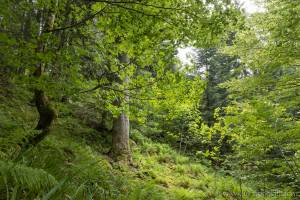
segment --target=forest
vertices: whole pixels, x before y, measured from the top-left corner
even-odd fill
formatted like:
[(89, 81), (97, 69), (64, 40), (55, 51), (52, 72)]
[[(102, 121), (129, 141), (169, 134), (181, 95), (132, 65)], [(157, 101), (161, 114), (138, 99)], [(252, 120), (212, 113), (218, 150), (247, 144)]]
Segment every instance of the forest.
[[(262, 9), (249, 13), (241, 0), (0, 0), (0, 200), (300, 200), (300, 0), (253, 0)], [(178, 55), (187, 52), (183, 57)]]

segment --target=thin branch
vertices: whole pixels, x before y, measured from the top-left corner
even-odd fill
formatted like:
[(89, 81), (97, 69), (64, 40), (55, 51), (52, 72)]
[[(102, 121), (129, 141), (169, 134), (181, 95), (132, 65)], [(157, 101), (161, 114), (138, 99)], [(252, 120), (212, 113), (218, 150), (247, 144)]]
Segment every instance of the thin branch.
[(159, 81), (162, 80), (163, 77), (161, 77), (159, 78), (154, 81), (148, 83), (148, 84), (136, 86), (134, 87), (128, 88), (125, 90), (135, 90), (140, 89), (153, 85)]
[[(106, 3), (112, 6), (118, 7), (131, 11), (147, 16), (151, 17), (155, 17), (160, 19), (171, 25), (173, 24), (160, 16), (161, 15), (156, 14), (148, 13), (132, 8), (121, 5), (122, 4), (132, 4), (144, 6), (152, 7), (160, 9), (173, 10), (183, 10), (178, 8), (168, 7), (158, 6), (150, 4), (146, 4), (142, 3), (127, 1), (117, 1), (113, 2), (109, 1), (103, 1), (99, 0), (101, 1), (94, 1), (97, 2), (101, 2)], [(114, 12), (107, 12), (103, 11), (107, 8), (107, 4), (105, 7), (91, 15), (81, 20), (67, 26), (49, 30), (45, 30), (44, 32), (46, 33), (62, 31), (68, 29), (85, 25), (85, 22), (92, 20), (95, 17), (100, 14), (105, 13), (116, 13)]]
[(153, 100), (166, 100), (166, 98), (164, 97), (150, 98), (144, 98), (131, 95), (129, 95), (129, 99), (133, 99), (146, 101)]
[[(111, 2), (110, 5), (113, 6), (121, 8), (127, 10), (135, 12), (142, 15), (156, 18), (161, 20), (172, 26), (176, 25), (175, 26), (177, 25), (171, 21), (173, 20), (169, 21), (168, 21), (162, 17), (158, 14), (147, 13), (136, 9), (120, 5), (121, 4), (115, 4)], [(108, 11), (107, 13), (109, 13)]]
[(87, 90), (81, 91), (78, 93), (86, 93), (91, 92), (98, 89), (102, 87), (102, 86), (103, 85), (100, 84), (96, 85), (96, 86), (92, 88)]
[(169, 10), (180, 10), (179, 8), (173, 7), (169, 7), (159, 6), (151, 4), (141, 3), (143, 2), (131, 1), (114, 1), (100, 0), (96, 0), (93, 2), (100, 2), (110, 4), (132, 4), (139, 5), (147, 7), (151, 7), (160, 9)]
[(118, 7), (131, 11), (133, 11), (140, 14), (147, 16), (153, 17), (160, 18), (159, 15), (148, 13), (146, 13), (142, 11), (131, 8), (117, 4), (112, 4), (110, 5)]
[(85, 18), (70, 25), (63, 27), (49, 30), (45, 31), (45, 33), (54, 32), (60, 31), (76, 27), (84, 25), (85, 23), (86, 22), (93, 19), (96, 16), (102, 13), (103, 13), (107, 6), (105, 6), (105, 7), (91, 15), (86, 17)]

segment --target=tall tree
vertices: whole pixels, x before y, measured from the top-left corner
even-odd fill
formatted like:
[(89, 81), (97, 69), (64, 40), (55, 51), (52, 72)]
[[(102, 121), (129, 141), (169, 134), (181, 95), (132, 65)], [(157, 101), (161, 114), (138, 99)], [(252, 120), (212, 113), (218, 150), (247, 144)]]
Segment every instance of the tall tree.
[[(129, 117), (126, 111), (121, 111), (121, 113), (116, 116), (113, 121), (112, 134), (112, 153), (115, 160), (123, 160), (131, 162), (132, 158), (131, 157), (131, 153), (129, 143), (129, 132), (130, 126)], [(131, 62), (130, 61), (126, 53), (125, 53), (118, 55), (119, 62), (123, 65), (127, 65)], [(115, 105), (117, 106), (121, 106), (122, 102), (121, 98), (119, 98), (115, 100)], [(124, 100), (123, 101), (128, 101), (129, 97), (125, 88)], [(125, 83), (129, 81), (127, 76), (124, 80)]]
[[(34, 145), (38, 143), (48, 134), (50, 126), (56, 116), (56, 112), (50, 104), (49, 99), (46, 95), (44, 90), (37, 88), (34, 91), (34, 97), (36, 106), (39, 113), (39, 120), (36, 129), (38, 130), (42, 130), (42, 133), (35, 137), (28, 139), (30, 144)], [(37, 54), (41, 54), (43, 57), (48, 45), (46, 43), (47, 37), (44, 36), (44, 33), (52, 30), (54, 26), (56, 15), (55, 10), (59, 1), (51, 1), (48, 7), (44, 8), (45, 9), (37, 12), (41, 12), (41, 17), (39, 21), (39, 30), (40, 32), (37, 41), (37, 45), (36, 50)], [(41, 78), (44, 74), (47, 63), (43, 63), (41, 60), (37, 65), (33, 75), (37, 79)]]
[(238, 68), (239, 64), (237, 57), (233, 57), (221, 53), (215, 48), (210, 48), (208, 49), (202, 49), (198, 50), (197, 54), (196, 66), (196, 70), (199, 75), (205, 79), (206, 83), (206, 88), (202, 96), (200, 106), (200, 110), (202, 114), (202, 119), (208, 126), (212, 126), (215, 121), (215, 117), (214, 117), (216, 109), (220, 107), (221, 111), (225, 108), (228, 103), (229, 99), (227, 98), (228, 94), (225, 88), (221, 88), (221, 83), (228, 81), (232, 78), (236, 77), (236, 69)]

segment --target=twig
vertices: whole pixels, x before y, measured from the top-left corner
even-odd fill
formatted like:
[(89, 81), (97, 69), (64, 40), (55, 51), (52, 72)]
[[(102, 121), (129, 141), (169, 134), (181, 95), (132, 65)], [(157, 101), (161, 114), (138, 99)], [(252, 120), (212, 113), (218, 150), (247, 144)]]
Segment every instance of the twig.
[(74, 28), (75, 27), (84, 25), (85, 23), (86, 22), (93, 19), (96, 16), (100, 14), (105, 10), (107, 6), (105, 6), (105, 7), (91, 15), (86, 17), (86, 18), (83, 19), (70, 25), (64, 27), (48, 30), (44, 31), (45, 33), (54, 32), (65, 30), (70, 28)]

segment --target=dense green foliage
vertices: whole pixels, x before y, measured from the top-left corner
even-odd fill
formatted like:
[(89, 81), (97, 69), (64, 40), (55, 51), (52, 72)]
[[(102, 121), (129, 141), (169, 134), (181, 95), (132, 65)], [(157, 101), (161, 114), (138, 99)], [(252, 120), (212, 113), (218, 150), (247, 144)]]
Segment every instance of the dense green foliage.
[[(229, 116), (226, 118), (228, 125), (233, 124), (234, 127), (229, 130), (238, 135), (239, 143), (238, 152), (238, 158), (243, 158), (239, 162), (243, 172), (252, 173), (246, 177), (262, 180), (262, 185), (267, 181), (271, 181), (276, 186), (267, 186), (273, 188), (287, 186), (293, 188), (296, 192), (300, 190), (299, 179), (299, 133), (300, 129), (299, 118), (299, 88), (299, 50), (300, 34), (299, 17), (296, 13), (300, 11), (299, 2), (295, 1), (268, 1), (265, 5), (267, 12), (255, 15), (246, 23), (247, 29), (238, 33), (235, 45), (231, 48), (226, 50), (232, 54), (238, 55), (245, 64), (251, 73), (247, 76), (241, 79), (236, 79), (228, 82), (224, 85), (231, 90), (232, 97), (237, 101), (227, 108)], [(257, 174), (252, 172), (257, 170)]]
[[(107, 155), (111, 144), (110, 135), (106, 132), (100, 132), (90, 127), (89, 120), (95, 117), (92, 112), (88, 112), (83, 120), (79, 114), (86, 113), (80, 105), (70, 105), (60, 107), (64, 114), (53, 126), (51, 134), (42, 142), (38, 146), (23, 154), (22, 159), (16, 160), (15, 158), (18, 147), (13, 144), (12, 139), (28, 133), (29, 128), (19, 128), (26, 121), (32, 128), (36, 122), (36, 112), (33, 107), (25, 103), (31, 99), (28, 93), (23, 91), (14, 91), (22, 96), (16, 96), (0, 99), (12, 102), (1, 106), (1, 116), (7, 116), (2, 120), (1, 128), (7, 135), (1, 135), (1, 161), (0, 165), (1, 171), (1, 199), (31, 199), (37, 197), (41, 199), (130, 199), (172, 199), (176, 200), (187, 199), (224, 199), (228, 198), (239, 199), (242, 190), (247, 195), (247, 199), (277, 199), (270, 197), (257, 196), (255, 190), (246, 184), (240, 185), (239, 181), (227, 176), (222, 172), (217, 172), (211, 169), (204, 160), (179, 154), (168, 145), (154, 142), (142, 133), (147, 129), (138, 130), (134, 128), (131, 132), (134, 165), (129, 166), (119, 165), (111, 160)], [(6, 146), (8, 141), (12, 142), (10, 146)]]
[[(266, 11), (247, 16), (234, 1), (204, 0), (143, 0), (139, 1), (107, 0), (0, 0), (0, 199), (133, 199), (208, 199), (298, 199), (300, 188), (300, 19), (300, 1), (265, 0), (260, 2)], [(197, 55), (188, 66), (183, 66), (176, 55), (179, 48), (192, 47)]]

